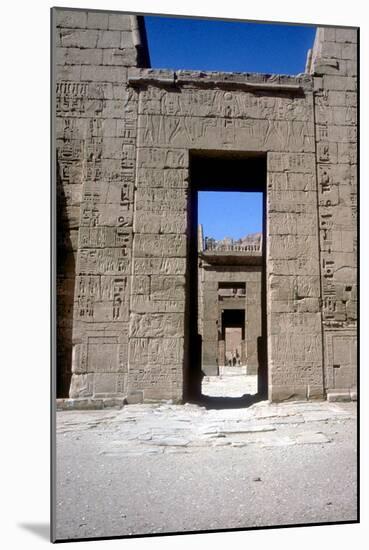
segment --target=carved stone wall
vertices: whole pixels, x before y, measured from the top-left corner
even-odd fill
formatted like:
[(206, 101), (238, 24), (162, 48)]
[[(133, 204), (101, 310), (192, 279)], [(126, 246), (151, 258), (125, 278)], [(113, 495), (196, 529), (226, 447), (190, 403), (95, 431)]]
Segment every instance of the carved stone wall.
[(356, 386), (357, 262), (357, 80), (357, 30), (351, 29), (320, 28), (317, 33), (312, 53), (310, 70), (314, 75), (314, 91), (318, 192), (319, 233), (321, 257), (322, 311), (322, 322), (325, 351), (325, 390), (345, 390), (350, 393)]
[[(137, 197), (143, 184), (151, 187), (152, 194), (147, 202), (151, 209), (160, 202), (162, 226), (155, 229), (160, 235), (134, 234), (135, 243), (146, 242), (145, 255), (150, 256), (160, 255), (170, 262), (174, 257), (186, 260), (186, 191), (189, 162), (189, 150), (200, 150), (266, 152), (268, 157), (267, 216), (268, 220), (267, 241), (269, 352), (270, 375), (269, 388), (272, 398), (283, 398), (289, 395), (305, 396), (323, 392), (322, 350), (320, 308), (319, 252), (315, 162), (313, 79), (307, 75), (300, 77), (288, 77), (213, 73), (160, 71), (136, 69), (129, 72), (129, 83), (139, 90)], [(162, 319), (161, 325), (164, 329), (167, 321), (172, 327), (175, 320), (179, 332), (172, 337), (182, 338), (184, 320), (184, 309), (172, 314), (170, 320)], [(174, 188), (166, 189), (165, 174), (178, 177)], [(173, 398), (181, 397), (181, 379), (177, 387), (180, 394), (171, 393)], [(297, 284), (299, 293), (296, 297), (293, 290)], [(151, 316), (148, 305), (146, 315)]]
[(56, 143), (58, 214), (58, 372), (63, 383), (59, 385), (59, 393), (64, 396), (69, 389), (69, 397), (84, 397), (123, 394), (128, 370), (128, 335), (133, 213), (137, 124), (137, 92), (127, 86), (127, 67), (144, 62), (143, 45), (137, 18), (128, 15), (65, 9), (54, 9), (53, 22), (56, 43), (54, 61), (56, 88)]
[(295, 76), (179, 71), (149, 69), (142, 22), (134, 16), (81, 10), (53, 9), (55, 33), (56, 125), (58, 212), (58, 369), (64, 394), (69, 384), (69, 397), (125, 396), (133, 394), (139, 399), (182, 399), (190, 354), (187, 345), (188, 280), (191, 267), (189, 263), (190, 156), (196, 151), (236, 152), (267, 157), (266, 220), (266, 274), (269, 398), (322, 397), (327, 388), (350, 387), (354, 384), (354, 348), (356, 284), (355, 272), (356, 158), (355, 32), (348, 30), (320, 29), (306, 74)]

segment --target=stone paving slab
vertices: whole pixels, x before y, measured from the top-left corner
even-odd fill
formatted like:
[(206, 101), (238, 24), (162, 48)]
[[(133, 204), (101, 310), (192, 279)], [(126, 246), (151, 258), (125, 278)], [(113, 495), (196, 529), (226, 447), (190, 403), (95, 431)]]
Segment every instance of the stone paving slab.
[(102, 536), (146, 534), (321, 522), (354, 521), (356, 517), (356, 403), (294, 402), (274, 404), (262, 401), (247, 408), (218, 410), (192, 405), (174, 405), (170, 403), (131, 405), (120, 410), (80, 411), (61, 411), (57, 413), (57, 467), (56, 514), (57, 538), (62, 539)]
[[(57, 413), (57, 433), (61, 435), (90, 430), (114, 433), (114, 440), (107, 442), (106, 447), (102, 452), (111, 452), (111, 448), (123, 454), (135, 448), (137, 452), (146, 452), (148, 447), (156, 447), (158, 451), (172, 447), (185, 447), (195, 450), (203, 445), (214, 446), (239, 443), (242, 437), (242, 444), (274, 445), (286, 444), (286, 430), (288, 430), (288, 444), (330, 443), (331, 438), (322, 428), (326, 422), (328, 433), (335, 423), (355, 420), (355, 404), (333, 405), (327, 402), (303, 402), (271, 404), (265, 400), (244, 409), (211, 410), (195, 405), (175, 405), (170, 403), (130, 405), (116, 411), (70, 411)], [(225, 438), (221, 443), (218, 438)]]

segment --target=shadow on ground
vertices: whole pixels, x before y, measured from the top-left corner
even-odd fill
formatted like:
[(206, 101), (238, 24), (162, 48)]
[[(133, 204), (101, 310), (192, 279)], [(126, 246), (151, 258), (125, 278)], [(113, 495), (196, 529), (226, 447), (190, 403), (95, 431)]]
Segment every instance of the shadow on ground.
[(253, 394), (255, 395), (246, 394), (242, 395), (244, 396), (238, 397), (210, 396), (206, 395), (202, 395), (195, 399), (192, 399), (190, 402), (197, 405), (205, 407), (207, 409), (234, 409), (245, 408), (250, 406), (258, 402), (266, 399), (265, 395), (259, 394)]
[(27, 530), (33, 533), (39, 537), (45, 540), (50, 541), (50, 525), (47, 523), (21, 523), (17, 525), (23, 529)]

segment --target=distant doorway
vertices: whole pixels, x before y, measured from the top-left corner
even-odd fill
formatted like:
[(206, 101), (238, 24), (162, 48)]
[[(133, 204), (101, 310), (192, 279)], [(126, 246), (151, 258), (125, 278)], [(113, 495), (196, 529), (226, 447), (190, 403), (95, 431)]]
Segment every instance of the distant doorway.
[(246, 374), (245, 324), (245, 309), (226, 309), (222, 311), (221, 321), (222, 322), (218, 356), (219, 368), (219, 375), (229, 372), (233, 372), (229, 367), (234, 367), (234, 372), (241, 374)]

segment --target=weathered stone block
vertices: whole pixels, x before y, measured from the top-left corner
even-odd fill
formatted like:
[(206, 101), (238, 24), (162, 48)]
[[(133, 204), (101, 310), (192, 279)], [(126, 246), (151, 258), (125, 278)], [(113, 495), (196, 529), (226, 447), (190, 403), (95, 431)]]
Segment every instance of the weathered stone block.
[(143, 398), (143, 391), (137, 390), (132, 390), (127, 393), (127, 394), (125, 399), (127, 404), (138, 404), (143, 403), (144, 399)]
[[(184, 355), (184, 338), (162, 338), (156, 339), (151, 337), (148, 341), (148, 347), (147, 360), (149, 364), (153, 366), (158, 365), (179, 365), (182, 363)], [(135, 362), (139, 362), (139, 358), (135, 357)]]
[(63, 47), (88, 48), (96, 48), (98, 40), (98, 31), (94, 30), (61, 30), (61, 43)]
[(131, 337), (147, 337), (151, 338), (170, 337), (180, 337), (183, 335), (184, 325), (184, 319), (182, 314), (169, 313), (163, 314), (137, 314), (133, 313), (131, 316), (130, 327), (130, 333)]
[(317, 259), (317, 254), (318, 249), (316, 237), (304, 235), (285, 235), (281, 236), (277, 235), (270, 235), (268, 240), (269, 258), (271, 259), (294, 259), (303, 258), (309, 255), (315, 256)]
[(119, 65), (128, 67), (137, 62), (137, 53), (136, 49), (132, 48), (128, 48), (120, 49), (119, 48), (111, 49), (103, 49), (103, 65)]
[(71, 384), (69, 394), (69, 398), (89, 397), (93, 395), (93, 374), (73, 374), (71, 380)]
[(55, 75), (56, 81), (70, 81), (75, 82), (81, 80), (81, 65), (57, 65), (55, 69)]
[(108, 397), (109, 395), (117, 393), (117, 384), (119, 375), (115, 373), (98, 373), (94, 375), (94, 397)]
[(357, 29), (341, 28), (337, 28), (335, 31), (335, 39), (338, 43), (339, 42), (357, 43)]
[(187, 189), (145, 188), (144, 187), (136, 189), (135, 202), (135, 207), (136, 211), (145, 210), (149, 212), (161, 212), (165, 215), (166, 211), (170, 214), (172, 212), (185, 212), (188, 206), (188, 198)]
[[(120, 120), (125, 113), (125, 102), (122, 100), (108, 100), (104, 102), (102, 113), (102, 118), (117, 118), (117, 129), (118, 137), (127, 137), (133, 140), (136, 134), (136, 129), (135, 124), (130, 124), (128, 129), (126, 123), (124, 130)], [(105, 67), (108, 71), (108, 75), (110, 69), (121, 71), (122, 75), (121, 80), (124, 80), (124, 75), (127, 68), (123, 67)], [(109, 76), (114, 78), (114, 72)], [(123, 157), (123, 150), (121, 155)], [(119, 166), (119, 163), (116, 164)]]
[(186, 282), (184, 276), (161, 276), (159, 275), (151, 278), (150, 295), (151, 300), (172, 300), (177, 299), (180, 301), (185, 301), (185, 284)]
[(319, 37), (321, 41), (334, 42), (336, 39), (336, 29), (332, 27), (319, 27), (317, 31), (317, 37)]
[(57, 48), (56, 53), (56, 63), (59, 65), (100, 65), (103, 59), (101, 50), (93, 49), (89, 49), (75, 48), (69, 47), (71, 48)]
[(356, 116), (356, 108), (343, 106), (341, 107), (335, 107), (331, 106), (331, 107), (323, 109), (316, 109), (316, 119), (319, 124), (324, 123), (335, 125), (353, 125), (357, 123)]
[(56, 406), (57, 410), (100, 410), (104, 408), (104, 399), (86, 398), (74, 398), (72, 399), (57, 399)]
[(82, 29), (86, 27), (87, 23), (87, 12), (82, 11), (78, 10), (73, 10), (54, 8), (55, 19), (57, 27), (76, 28)]
[(108, 20), (109, 16), (107, 13), (95, 12), (89, 11), (87, 15), (87, 28), (92, 29), (94, 29), (103, 30), (108, 28)]
[(135, 46), (133, 42), (133, 36), (131, 32), (123, 32), (125, 31), (121, 32), (121, 37), (120, 48), (122, 49), (129, 48), (132, 50), (136, 50)]
[(310, 216), (315, 210), (314, 192), (306, 191), (288, 191), (282, 192), (273, 190), (269, 192), (267, 199), (267, 208), (270, 213), (274, 212), (279, 213), (296, 213), (301, 215), (301, 217)]
[(335, 58), (340, 59), (342, 54), (341, 49), (341, 45), (337, 43), (333, 42), (324, 41), (322, 45), (321, 52), (322, 57), (325, 58)]
[(323, 77), (324, 84), (324, 88), (328, 90), (343, 91), (357, 91), (357, 86), (356, 80), (354, 77), (338, 76), (334, 76), (328, 75)]
[(136, 234), (134, 239), (133, 248), (134, 256), (138, 258), (141, 257), (186, 257), (186, 235), (163, 235), (151, 234), (153, 235), (145, 234)]
[(180, 388), (169, 387), (167, 388), (162, 386), (159, 388), (152, 388), (148, 387), (144, 389), (144, 402), (153, 402), (166, 400), (170, 400), (174, 403), (181, 403), (183, 398), (183, 394)]
[(342, 67), (346, 76), (350, 77), (357, 77), (358, 73), (358, 61), (359, 60), (356, 59), (352, 60), (347, 60), (342, 62)]
[(351, 401), (357, 401), (357, 391), (356, 389), (352, 390), (354, 389), (350, 390), (350, 393)]
[(314, 67), (314, 74), (323, 76), (325, 74), (337, 75), (338, 74), (346, 74), (345, 69), (346, 69), (345, 62), (340, 59), (339, 60), (332, 57), (328, 57), (326, 58), (322, 58), (318, 60)]
[(310, 174), (314, 173), (315, 167), (315, 155), (308, 153), (302, 153), (270, 152), (267, 157), (268, 171), (275, 172), (311, 173)]
[(294, 333), (301, 334), (316, 335), (320, 333), (320, 328), (321, 324), (320, 313), (279, 313), (281, 314), (274, 313), (269, 320), (269, 331), (270, 335), (280, 335), (286, 334), (291, 335)]
[(173, 275), (181, 275), (185, 274), (186, 270), (186, 258), (139, 258), (135, 257), (134, 262), (134, 273), (139, 275), (140, 274), (156, 275), (160, 274)]
[(139, 187), (164, 188), (174, 188), (179, 189), (188, 187), (188, 174), (187, 170), (181, 169), (166, 169), (142, 168), (138, 171), (137, 178), (137, 184)]
[(307, 400), (307, 387), (304, 385), (282, 385), (278, 386), (278, 385), (273, 384), (269, 386), (268, 394), (268, 398), (272, 401), (279, 402), (277, 401), (298, 400)]
[(103, 30), (98, 33), (97, 42), (97, 48), (119, 48), (121, 41), (121, 34), (119, 31)]
[(148, 297), (150, 293), (150, 277), (147, 275), (137, 275), (132, 278), (131, 291), (133, 295), (144, 295)]
[[(91, 66), (82, 66), (81, 73), (81, 79), (85, 81), (91, 81), (120, 82), (124, 81), (126, 73), (125, 68), (117, 67)], [(106, 112), (104, 109), (104, 113), (106, 117)]]
[(109, 17), (108, 28), (112, 30), (127, 31), (131, 30), (131, 23), (130, 19), (131, 17), (132, 16), (118, 13), (113, 13), (115, 14), (109, 14)]
[(349, 390), (328, 390), (327, 393), (327, 400), (330, 402), (342, 402), (351, 401), (351, 395)]
[(357, 53), (358, 48), (356, 44), (344, 44), (342, 47), (342, 58), (345, 60), (356, 60), (358, 56)]
[(324, 391), (322, 386), (318, 385), (314, 386), (313, 384), (308, 384), (307, 387), (307, 399), (310, 400), (316, 400), (314, 399), (321, 400), (325, 398), (325, 396)]
[(211, 346), (215, 345), (215, 348), (211, 350), (212, 356), (217, 356), (217, 344), (213, 344), (218, 341), (218, 328), (217, 323), (218, 319), (218, 315), (214, 318), (204, 317), (203, 324), (204, 322), (203, 331), (203, 349), (206, 356), (206, 346), (210, 346), (210, 344), (206, 344), (206, 342), (212, 341)]
[(131, 296), (130, 303), (130, 311), (136, 313), (185, 313), (185, 301), (179, 301), (178, 299), (172, 300), (151, 300), (149, 296), (137, 294)]
[(141, 148), (138, 149), (138, 168), (154, 168), (158, 169), (177, 168), (183, 168), (188, 166), (188, 151), (184, 149), (171, 149), (152, 147)]
[(176, 213), (171, 213), (167, 211), (155, 212), (143, 210), (139, 210), (134, 220), (134, 231), (137, 233), (149, 233), (166, 234), (170, 233), (177, 234), (185, 234), (187, 229), (187, 216)]

